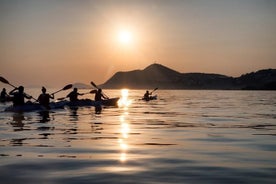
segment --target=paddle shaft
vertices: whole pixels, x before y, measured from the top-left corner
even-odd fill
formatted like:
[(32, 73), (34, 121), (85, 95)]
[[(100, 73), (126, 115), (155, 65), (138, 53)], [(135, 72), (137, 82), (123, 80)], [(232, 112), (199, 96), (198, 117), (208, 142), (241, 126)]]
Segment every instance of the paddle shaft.
[(6, 84), (8, 84), (14, 88), (18, 88), (17, 87), (9, 83)]
[(51, 94), (52, 95), (53, 95), (61, 91), (70, 89), (70, 87), (71, 89), (73, 85), (71, 84), (69, 84), (67, 85), (61, 89)]
[(51, 95), (53, 95), (63, 90), (62, 88), (61, 90), (59, 90), (55, 92), (51, 93)]
[[(67, 98), (68, 97), (61, 97), (56, 100), (63, 100)], [(90, 94), (94, 92), (92, 91), (84, 93), (82, 95)], [(62, 90), (60, 90), (56, 92), (54, 93), (56, 93), (60, 91)]]
[(155, 88), (154, 90), (149, 93), (151, 94), (159, 88)]

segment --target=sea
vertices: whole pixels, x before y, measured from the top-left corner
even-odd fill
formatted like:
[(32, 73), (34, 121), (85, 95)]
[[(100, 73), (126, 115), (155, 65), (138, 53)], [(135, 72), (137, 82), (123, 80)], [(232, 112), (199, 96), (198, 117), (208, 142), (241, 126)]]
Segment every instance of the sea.
[[(10, 103), (0, 104), (0, 183), (7, 184), (13, 183), (58, 184), (86, 184), (95, 183), (104, 184), (123, 183), (164, 184), (168, 183), (183, 184), (245, 184), (249, 183), (276, 184), (276, 91), (204, 90), (157, 90), (152, 93), (158, 95), (157, 100), (147, 101), (140, 100), (146, 90), (123, 90), (103, 90), (108, 97), (120, 97), (119, 107), (105, 107), (100, 114), (96, 114), (94, 107), (85, 107), (57, 109), (50, 110), (48, 114), (35, 111), (22, 113), (4, 112), (4, 110)], [(25, 92), (37, 98), (41, 89), (29, 89)], [(64, 97), (70, 90), (57, 93), (55, 98)], [(94, 98), (93, 94), (86, 94), (80, 98)], [(50, 93), (59, 89), (48, 89)], [(81, 92), (89, 92), (89, 90), (81, 90)]]

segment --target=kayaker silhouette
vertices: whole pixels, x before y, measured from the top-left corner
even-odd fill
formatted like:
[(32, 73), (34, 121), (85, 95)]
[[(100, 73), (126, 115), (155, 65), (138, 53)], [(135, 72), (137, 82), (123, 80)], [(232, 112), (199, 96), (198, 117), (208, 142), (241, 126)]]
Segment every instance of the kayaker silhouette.
[(3, 88), (1, 92), (0, 98), (1, 102), (5, 102), (9, 100), (10, 97), (9, 96), (7, 93), (5, 88)]
[(74, 102), (78, 101), (78, 96), (80, 95), (81, 96), (85, 94), (81, 93), (78, 93), (78, 89), (76, 88), (74, 88), (73, 91), (72, 91), (65, 97), (68, 97), (70, 101), (70, 102)]
[(97, 102), (97, 104), (95, 106), (95, 112), (96, 114), (100, 114), (102, 110), (101, 101), (104, 99), (109, 99), (103, 95), (102, 91), (103, 90), (99, 88), (95, 93), (95, 97), (94, 98), (95, 102)]
[(102, 91), (103, 90), (99, 88), (97, 91), (96, 91), (94, 100), (96, 101), (100, 101), (104, 99), (108, 99), (103, 95)]
[(150, 101), (150, 97), (151, 93), (149, 93), (148, 89), (144, 95), (143, 99), (148, 101), (149, 99)]
[(49, 102), (50, 104), (50, 99), (54, 99), (54, 95), (53, 94), (51, 95), (47, 93), (46, 92), (46, 88), (44, 87), (42, 87), (41, 91), (43, 92), (39, 95), (38, 100), (39, 103), (48, 109), (50, 109)]
[(24, 105), (25, 103), (25, 98), (30, 99), (33, 97), (31, 96), (30, 96), (24, 93), (24, 87), (22, 86), (17, 87), (19, 88), (14, 88), (13, 90), (8, 93), (13, 96), (13, 105), (15, 106)]

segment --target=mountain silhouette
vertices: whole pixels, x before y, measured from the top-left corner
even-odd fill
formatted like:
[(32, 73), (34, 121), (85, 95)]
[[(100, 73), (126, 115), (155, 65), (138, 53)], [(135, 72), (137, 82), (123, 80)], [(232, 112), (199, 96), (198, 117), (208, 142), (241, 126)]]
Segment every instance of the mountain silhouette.
[(136, 70), (124, 72), (117, 72), (108, 80), (103, 84), (99, 87), (106, 88), (113, 88), (118, 89), (122, 88), (137, 89), (149, 89), (157, 87), (160, 89), (254, 89), (271, 90), (275, 89), (276, 81), (276, 69), (267, 69), (249, 73), (236, 78), (229, 76), (219, 74), (197, 73), (181, 73), (160, 64), (155, 63), (149, 66), (142, 70)]

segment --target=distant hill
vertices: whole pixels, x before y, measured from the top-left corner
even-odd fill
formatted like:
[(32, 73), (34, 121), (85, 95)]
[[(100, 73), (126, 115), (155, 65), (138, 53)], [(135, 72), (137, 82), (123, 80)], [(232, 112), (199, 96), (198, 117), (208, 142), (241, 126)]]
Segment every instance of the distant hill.
[(82, 83), (74, 83), (73, 86), (74, 87), (81, 89), (91, 89), (91, 85), (89, 85)]
[(276, 69), (267, 69), (263, 70), (260, 70), (256, 72), (253, 72), (246, 74), (243, 75), (236, 79), (238, 84), (242, 84), (243, 88), (241, 89), (256, 90), (276, 90)]
[(100, 85), (103, 88), (114, 88), (147, 89), (157, 87), (160, 89), (245, 89), (276, 90), (276, 69), (270, 69), (262, 70), (255, 72), (249, 73), (236, 78), (219, 74), (195, 73), (182, 73), (178, 72), (160, 64), (154, 64), (150, 65), (143, 70), (136, 70), (124, 72), (117, 72), (108, 80), (104, 84)]

